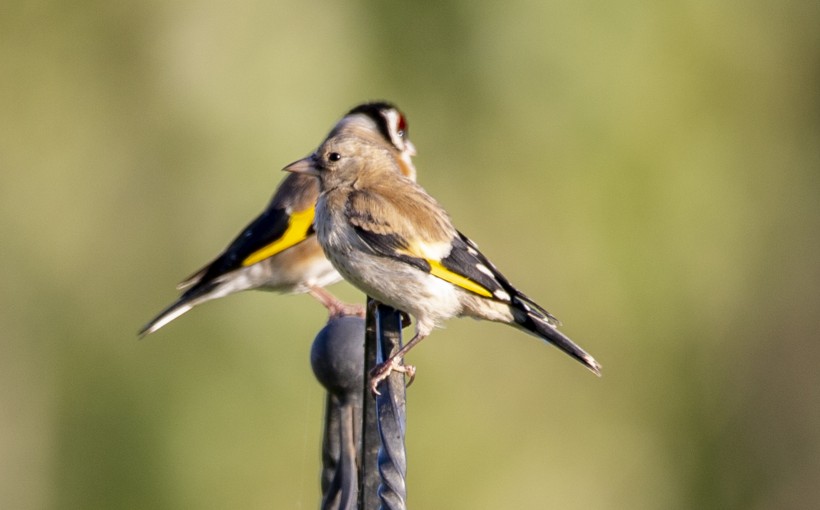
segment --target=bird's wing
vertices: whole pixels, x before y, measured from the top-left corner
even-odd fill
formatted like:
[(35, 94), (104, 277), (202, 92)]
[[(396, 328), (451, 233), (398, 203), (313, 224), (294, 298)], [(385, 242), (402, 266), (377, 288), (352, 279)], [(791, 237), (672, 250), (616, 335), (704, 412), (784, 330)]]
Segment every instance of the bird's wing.
[(284, 208), (269, 208), (252, 221), (233, 241), (218, 258), (178, 285), (181, 290), (208, 282), (224, 274), (239, 268), (251, 265), (273, 256), (303, 241), (313, 233), (314, 206), (301, 211), (289, 211)]
[(216, 259), (180, 283), (176, 288), (183, 290), (204, 284), (238, 268), (252, 265), (275, 255), (303, 241), (313, 234), (313, 222), (315, 214), (315, 204), (318, 193), (318, 184), (313, 177), (293, 174), (287, 177), (280, 185), (267, 208), (242, 231)]
[(347, 217), (359, 238), (376, 254), (405, 262), (476, 295), (511, 304), (514, 300), (523, 300), (549, 317), (548, 313), (517, 290), (479, 250), (476, 244), (452, 227), (446, 215), (437, 216), (438, 206), (429, 214), (420, 215), (411, 209), (402, 211), (404, 202), (400, 199), (388, 201), (377, 195), (361, 191), (351, 193), (346, 209)]
[(405, 217), (399, 216), (394, 205), (375, 194), (362, 191), (355, 191), (349, 196), (345, 206), (345, 214), (348, 221), (359, 238), (374, 254), (398, 260), (414, 266), (424, 271), (430, 272), (430, 265), (427, 261), (410, 250), (412, 233), (410, 226)]
[(508, 280), (484, 254), (480, 252), (476, 243), (460, 232), (458, 232), (458, 241), (453, 243), (453, 249), (448, 257), (441, 261), (444, 266), (454, 272), (468, 274), (477, 281), (482, 283), (488, 289), (492, 289), (493, 299), (517, 306), (524, 305), (524, 309), (530, 311), (537, 310), (545, 321), (552, 325), (559, 325), (558, 319), (511, 284)]

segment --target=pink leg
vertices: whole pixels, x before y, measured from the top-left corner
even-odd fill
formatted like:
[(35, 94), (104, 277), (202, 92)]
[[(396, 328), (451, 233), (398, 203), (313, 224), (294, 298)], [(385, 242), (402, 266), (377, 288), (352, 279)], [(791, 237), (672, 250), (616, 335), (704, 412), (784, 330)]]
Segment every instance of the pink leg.
[(336, 318), (346, 316), (355, 316), (365, 318), (365, 310), (362, 305), (348, 304), (342, 302), (326, 290), (320, 287), (311, 287), (309, 294), (322, 303), (327, 309), (329, 313), (329, 318)]
[(371, 378), (370, 383), (371, 393), (375, 395), (381, 395), (377, 388), (380, 382), (388, 378), (393, 371), (403, 373), (409, 376), (408, 386), (412, 383), (415, 377), (416, 370), (415, 366), (403, 364), (403, 358), (411, 349), (427, 336), (427, 334), (422, 335), (422, 332), (417, 332), (413, 338), (397, 352), (386, 361), (374, 367), (370, 374)]

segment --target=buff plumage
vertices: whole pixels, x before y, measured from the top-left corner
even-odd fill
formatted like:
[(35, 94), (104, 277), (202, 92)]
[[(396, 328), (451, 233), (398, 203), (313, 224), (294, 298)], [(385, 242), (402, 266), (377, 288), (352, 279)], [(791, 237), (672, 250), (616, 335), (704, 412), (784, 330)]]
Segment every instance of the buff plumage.
[[(323, 304), (331, 315), (361, 313), (361, 307), (341, 303), (323, 287), (341, 280), (340, 275), (326, 258), (314, 235), (313, 224), (315, 205), (319, 192), (319, 183), (314, 177), (294, 174), (286, 177), (263, 212), (247, 226), (218, 257), (179, 284), (178, 289), (183, 292), (178, 299), (140, 329), (140, 337), (156, 331), (201, 303), (242, 291), (256, 289), (285, 293), (309, 293)], [(355, 136), (383, 148), (394, 157), (396, 173), (414, 180), (416, 172), (411, 159), (416, 150), (408, 137), (405, 117), (394, 105), (384, 102), (374, 102), (360, 105), (352, 109), (333, 127), (329, 137)]]
[(362, 291), (381, 302), (408, 313), (416, 318), (416, 334), (399, 352), (375, 370), (370, 387), (376, 393), (378, 384), (394, 370), (414, 372), (412, 367), (405, 366), (402, 361), (407, 352), (449, 318), (465, 316), (508, 324), (552, 343), (600, 376), (600, 364), (557, 329), (557, 320), (543, 308), (515, 288), (479, 250), (476, 244), (457, 230), (444, 209), (421, 187), (411, 179), (397, 176), (397, 161), (385, 147), (354, 135), (340, 134), (325, 140), (313, 154), (288, 166), (285, 170), (296, 174), (316, 176), (320, 182), (321, 192), (317, 203), (315, 225), (318, 240), (330, 261), (342, 276)]

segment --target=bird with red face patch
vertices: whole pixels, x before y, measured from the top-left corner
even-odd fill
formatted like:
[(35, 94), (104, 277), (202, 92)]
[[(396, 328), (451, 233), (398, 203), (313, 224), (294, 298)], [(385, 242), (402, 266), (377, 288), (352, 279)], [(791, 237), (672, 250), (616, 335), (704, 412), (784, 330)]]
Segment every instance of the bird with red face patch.
[[(316, 239), (313, 226), (316, 200), (319, 194), (319, 182), (314, 176), (290, 174), (283, 180), (265, 210), (244, 229), (217, 258), (180, 283), (177, 288), (182, 292), (181, 296), (142, 328), (138, 335), (143, 336), (156, 331), (201, 303), (239, 292), (254, 289), (296, 294), (308, 293), (320, 301), (328, 310), (331, 316), (350, 314), (363, 315), (362, 306), (344, 304), (323, 288), (340, 280), (341, 276), (327, 259)], [(382, 148), (394, 157), (395, 172), (404, 178), (415, 180), (416, 171), (411, 158), (417, 153), (408, 136), (406, 119), (399, 109), (387, 102), (371, 102), (354, 107), (335, 125), (329, 136), (355, 136)]]

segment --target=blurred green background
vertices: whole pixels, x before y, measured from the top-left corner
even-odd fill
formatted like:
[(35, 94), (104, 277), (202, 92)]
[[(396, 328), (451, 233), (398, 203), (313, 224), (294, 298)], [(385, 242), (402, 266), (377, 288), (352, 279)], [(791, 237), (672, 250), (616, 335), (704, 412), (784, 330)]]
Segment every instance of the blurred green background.
[[(367, 99), (390, 99), (408, 115), (420, 181), (514, 282), (564, 321), (564, 330), (600, 360), (606, 373), (600, 381), (558, 351), (503, 325), (454, 320), (410, 355), (420, 374), (409, 394), (409, 503), (414, 508), (806, 509), (820, 500), (820, 114), (820, 3), (810, 0), (719, 2), (566, 1), (268, 2), (112, 2), (7, 1), (0, 11), (0, 263), (0, 509), (318, 508), (323, 393), (309, 369), (309, 344), (326, 314), (311, 298), (245, 293), (207, 304), (141, 342), (135, 338), (139, 327), (175, 297), (174, 284), (218, 253), (266, 204), (286, 164), (311, 152), (345, 110)], [(333, 290), (350, 301), (364, 298), (342, 283)]]

